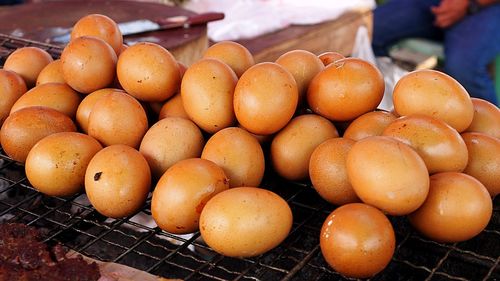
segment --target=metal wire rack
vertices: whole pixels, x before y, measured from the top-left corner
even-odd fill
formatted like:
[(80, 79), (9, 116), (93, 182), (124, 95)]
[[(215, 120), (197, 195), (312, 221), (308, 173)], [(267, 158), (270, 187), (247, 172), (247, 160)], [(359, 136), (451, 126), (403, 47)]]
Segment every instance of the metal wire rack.
[[(143, 209), (136, 215), (121, 219), (109, 219), (99, 214), (87, 201), (84, 194), (66, 198), (44, 196), (31, 187), (25, 176), (23, 165), (12, 160), (0, 148), (0, 222), (20, 222), (40, 228), (49, 243), (59, 242), (71, 249), (95, 259), (123, 264), (167, 278), (189, 280), (349, 280), (331, 269), (323, 259), (319, 246), (319, 234), (323, 221), (335, 207), (320, 198), (308, 183), (287, 182), (269, 172), (261, 185), (272, 190), (287, 200), (293, 212), (294, 220), (292, 231), (283, 243), (271, 251), (255, 258), (240, 259), (225, 257), (211, 250), (200, 238), (199, 234), (179, 236), (162, 231), (151, 223), (150, 196)], [(494, 213), (488, 226), (480, 235), (466, 242), (450, 244), (437, 243), (424, 238), (414, 231), (404, 217), (390, 217), (396, 233), (397, 246), (393, 259), (386, 269), (370, 280), (500, 280), (500, 202), (498, 195), (494, 202)], [(0, 34), (0, 66), (4, 63), (6, 57), (17, 48), (25, 46), (35, 46), (46, 50), (55, 57), (59, 57), (61, 51), (59, 47)]]

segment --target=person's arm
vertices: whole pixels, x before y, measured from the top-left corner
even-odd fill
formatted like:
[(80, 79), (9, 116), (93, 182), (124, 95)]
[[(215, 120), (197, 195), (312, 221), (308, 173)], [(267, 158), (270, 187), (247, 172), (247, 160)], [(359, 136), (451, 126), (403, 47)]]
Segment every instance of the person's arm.
[(436, 19), (435, 21), (435, 25), (442, 28), (446, 28), (452, 25), (457, 22), (465, 16), (469, 12), (469, 8), (472, 5), (476, 5), (478, 8), (487, 6), (495, 3), (499, 3), (499, 0), (475, 0), (471, 1), (467, 0), (444, 0), (437, 6), (431, 7), (431, 11), (435, 14)]

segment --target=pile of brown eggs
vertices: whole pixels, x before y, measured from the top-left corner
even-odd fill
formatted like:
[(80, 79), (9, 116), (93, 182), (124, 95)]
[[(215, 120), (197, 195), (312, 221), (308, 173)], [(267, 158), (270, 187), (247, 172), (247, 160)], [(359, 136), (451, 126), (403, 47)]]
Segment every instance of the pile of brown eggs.
[(310, 181), (321, 197), (337, 207), (327, 218), (321, 231), (320, 244), (324, 259), (336, 270), (348, 277), (370, 277), (383, 270), (391, 260), (396, 245), (394, 231), (387, 216), (405, 216), (421, 234), (440, 242), (464, 241), (477, 235), (486, 227), (492, 214), (492, 198), (500, 192), (500, 109), (487, 101), (470, 97), (466, 90), (453, 78), (439, 71), (425, 70), (411, 72), (398, 81), (393, 94), (394, 111), (377, 110), (384, 94), (383, 76), (376, 66), (357, 58), (346, 58), (333, 52), (316, 55), (302, 49), (287, 52), (274, 62), (255, 63), (251, 54), (244, 46), (234, 42), (220, 42), (208, 48), (201, 59), (189, 66), (177, 62), (170, 52), (157, 44), (145, 42), (126, 47), (116, 22), (105, 16), (93, 14), (83, 17), (74, 26), (70, 41), (56, 61), (44, 50), (33, 47), (19, 48), (8, 57), (0, 74), (0, 138), (3, 151), (14, 160), (24, 163), (27, 177), (34, 188), (50, 196), (69, 196), (84, 191), (97, 211), (106, 216), (117, 218), (132, 215), (142, 208), (149, 193), (153, 191), (151, 207), (152, 216), (162, 230), (176, 234), (199, 232), (207, 245), (223, 255), (235, 257), (255, 256), (273, 249), (287, 237), (293, 222), (292, 212), (286, 201), (261, 185), (266, 163), (282, 178), (292, 181)]

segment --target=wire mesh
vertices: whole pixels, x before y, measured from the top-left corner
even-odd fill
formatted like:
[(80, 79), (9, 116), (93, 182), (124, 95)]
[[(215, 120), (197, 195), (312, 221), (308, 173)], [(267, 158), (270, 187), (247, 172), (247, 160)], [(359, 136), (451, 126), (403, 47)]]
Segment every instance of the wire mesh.
[[(159, 229), (151, 221), (150, 196), (145, 205), (137, 215), (121, 219), (109, 219), (99, 214), (82, 194), (67, 198), (43, 196), (30, 186), (24, 173), (24, 166), (12, 160), (0, 149), (0, 222), (21, 222), (41, 229), (47, 242), (59, 242), (71, 249), (98, 260), (123, 264), (167, 278), (176, 278), (187, 280), (349, 280), (330, 268), (322, 257), (319, 245), (319, 233), (324, 220), (334, 207), (319, 197), (309, 184), (284, 181), (270, 173), (266, 175), (262, 185), (283, 197), (290, 205), (294, 218), (292, 230), (286, 240), (273, 250), (258, 257), (241, 259), (225, 257), (211, 250), (201, 239), (199, 233), (181, 236), (170, 234)], [(397, 246), (393, 259), (384, 271), (370, 280), (500, 280), (500, 202), (498, 195), (494, 202), (494, 213), (488, 226), (482, 233), (469, 241), (451, 244), (437, 243), (424, 238), (414, 231), (404, 217), (390, 217), (396, 233)], [(25, 46), (35, 46), (46, 50), (56, 59), (62, 51), (59, 47), (0, 34), (0, 66), (4, 63), (6, 57), (16, 49)]]

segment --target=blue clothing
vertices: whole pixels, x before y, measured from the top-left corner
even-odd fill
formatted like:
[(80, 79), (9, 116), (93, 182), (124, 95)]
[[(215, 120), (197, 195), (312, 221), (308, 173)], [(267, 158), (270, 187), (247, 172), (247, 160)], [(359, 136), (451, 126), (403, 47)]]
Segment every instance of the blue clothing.
[(435, 17), (429, 8), (439, 5), (440, 0), (393, 0), (376, 8), (374, 12), (373, 48), (376, 56), (387, 56), (388, 48), (402, 39), (412, 37), (417, 37), (443, 41), (445, 54), (444, 71), (462, 84), (472, 97), (482, 98), (498, 105), (498, 101), (495, 92), (494, 82), (488, 70), (488, 66), (500, 53), (500, 4), (496, 4), (486, 7), (475, 14), (466, 16), (461, 20), (450, 27), (445, 29), (440, 29), (434, 25)]
[(19, 4), (23, 3), (23, 0), (0, 0), (0, 5), (10, 5)]

